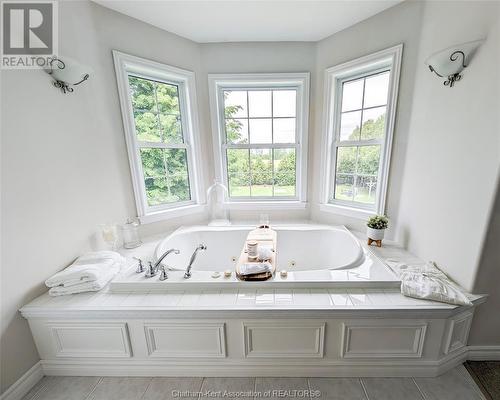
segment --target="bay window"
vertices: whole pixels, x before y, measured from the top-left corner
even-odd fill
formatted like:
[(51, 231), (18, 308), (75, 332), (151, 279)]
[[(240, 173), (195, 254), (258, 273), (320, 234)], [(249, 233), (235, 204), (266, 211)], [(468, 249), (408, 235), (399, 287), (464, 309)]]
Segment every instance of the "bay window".
[(392, 138), (393, 134), (402, 45), (392, 48), (328, 69), (325, 78), (325, 111), (325, 135), (323, 161), (323, 179), (322, 210), (343, 213), (355, 216), (362, 216), (366, 214), (384, 213)]
[(153, 220), (160, 214), (164, 216), (169, 212), (177, 217), (182, 209), (193, 213), (202, 200), (198, 190), (200, 177), (195, 155), (197, 151), (195, 140), (196, 126), (194, 76), (192, 72), (183, 70), (114, 51), (115, 64), (130, 163), (139, 217), (143, 220)]
[(295, 206), (300, 207), (305, 205), (307, 137), (309, 74), (271, 74), (213, 75), (209, 76), (214, 139), (214, 148), (217, 178), (228, 187), (229, 205), (262, 204), (269, 206)]

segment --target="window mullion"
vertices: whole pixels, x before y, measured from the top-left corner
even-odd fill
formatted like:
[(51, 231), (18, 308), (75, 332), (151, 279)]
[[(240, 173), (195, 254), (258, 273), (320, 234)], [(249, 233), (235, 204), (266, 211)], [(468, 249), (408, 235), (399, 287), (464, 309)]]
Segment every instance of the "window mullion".
[(271, 150), (272, 176), (272, 192), (273, 198), (275, 195), (275, 164), (274, 160), (275, 156), (275, 150), (273, 147)]
[(157, 90), (157, 83), (155, 82), (153, 82), (154, 93), (155, 101), (156, 113), (157, 125), (160, 135), (162, 142), (164, 142), (164, 138), (163, 131), (161, 124), (158, 101)]
[(252, 174), (251, 155), (251, 149), (249, 149), (248, 152), (248, 159), (249, 177), (249, 188), (250, 198), (252, 195), (252, 184), (253, 178)]
[[(273, 100), (274, 92), (275, 91), (271, 90), (271, 140), (274, 145), (274, 117)], [(272, 170), (272, 195), (274, 198), (275, 194), (275, 181), (274, 158), (275, 154), (274, 152), (274, 148), (271, 148), (271, 160), (272, 166), (271, 164)]]
[(360, 146), (358, 147), (368, 146), (381, 145), (383, 144), (383, 140), (379, 139), (371, 139), (373, 140), (357, 141), (347, 141), (335, 142), (334, 145), (336, 147), (349, 147)]
[(363, 131), (363, 126), (364, 108), (365, 93), (366, 85), (366, 76), (363, 80), (363, 85), (362, 100), (361, 107), (362, 105), (361, 112), (360, 127), (359, 140), (361, 140)]
[(137, 142), (138, 147), (141, 148), (153, 148), (174, 149), (188, 149), (189, 145), (182, 143), (177, 144), (173, 143), (148, 142)]

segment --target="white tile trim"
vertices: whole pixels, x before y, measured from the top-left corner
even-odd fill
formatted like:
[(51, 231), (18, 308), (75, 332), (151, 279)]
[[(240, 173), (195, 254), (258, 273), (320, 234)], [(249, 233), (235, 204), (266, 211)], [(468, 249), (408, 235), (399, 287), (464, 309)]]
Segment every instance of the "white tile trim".
[(25, 373), (0, 396), (0, 400), (20, 400), (42, 379), (44, 375), (42, 368), (41, 360), (39, 361)]

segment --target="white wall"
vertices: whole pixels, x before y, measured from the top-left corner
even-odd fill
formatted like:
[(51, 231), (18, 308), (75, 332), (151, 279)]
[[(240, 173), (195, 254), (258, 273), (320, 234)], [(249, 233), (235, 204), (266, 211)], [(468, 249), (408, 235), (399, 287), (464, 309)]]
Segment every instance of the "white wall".
[(310, 144), (313, 151), (311, 159), (312, 166), (309, 176), (309, 180), (312, 185), (312, 204), (311, 213), (312, 219), (327, 223), (344, 224), (351, 228), (361, 231), (365, 231), (365, 221), (332, 214), (320, 211), (318, 206), (321, 181), (319, 172), (320, 167), (323, 131), (323, 112), (322, 107), (324, 88), (324, 71), (328, 68), (402, 43), (404, 45), (400, 81), (396, 121), (393, 142), (391, 164), (389, 173), (388, 192), (386, 204), (386, 212), (391, 220), (387, 238), (393, 238), (396, 227), (402, 181), (402, 172), (405, 162), (405, 157), (409, 131), (409, 119), (412, 105), (413, 91), (416, 70), (423, 67), (417, 63), (417, 55), (419, 46), (422, 10), (425, 2), (411, 2), (407, 1), (398, 5), (318, 42), (316, 65), (317, 77), (316, 83), (317, 101), (318, 106), (314, 121), (315, 125), (313, 140)]
[[(27, 324), (17, 312), (18, 308), (44, 291), (43, 281), (77, 256), (86, 248), (97, 224), (108, 221), (123, 223), (127, 216), (136, 215), (127, 155), (116, 86), (111, 49), (116, 49), (195, 71), (199, 75), (200, 58), (199, 45), (86, 1), (60, 2), (59, 12), (60, 46), (61, 53), (92, 66), (94, 72), (90, 80), (77, 88), (73, 94), (63, 95), (53, 87), (49, 76), (42, 71), (1, 71), (2, 191), (1, 350), (1, 392), (15, 381), (39, 359)], [(163, 230), (181, 223), (180, 219), (148, 227), (149, 231)], [(204, 215), (182, 218), (182, 223), (202, 222)], [(202, 127), (203, 138), (208, 138), (207, 131)]]
[[(408, 147), (403, 178), (404, 183), (401, 192), (399, 219), (399, 240), (407, 244), (409, 250), (423, 258), (434, 260), (454, 279), (467, 289), (472, 289), (474, 278), (476, 274), (493, 198), (500, 160), (500, 138), (498, 121), (499, 99), (498, 75), (499, 69), (498, 54), (500, 43), (498, 34), (499, 2), (453, 2), (451, 15), (449, 2), (432, 2), (427, 3), (424, 10), (420, 50), (416, 61), (418, 66), (413, 95)], [(479, 50), (468, 68), (464, 70), (463, 79), (452, 88), (444, 87), (440, 79), (428, 71), (424, 65), (424, 60), (433, 53), (454, 44), (473, 40), (487, 37), (486, 42)]]

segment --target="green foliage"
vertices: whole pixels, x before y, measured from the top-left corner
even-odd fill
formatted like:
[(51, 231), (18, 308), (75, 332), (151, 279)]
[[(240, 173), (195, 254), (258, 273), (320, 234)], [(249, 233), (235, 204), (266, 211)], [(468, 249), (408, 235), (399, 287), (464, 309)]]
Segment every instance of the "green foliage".
[(272, 185), (273, 175), (272, 166), (272, 162), (270, 158), (270, 152), (262, 150), (252, 150), (250, 159), (251, 163), (251, 181), (252, 185)]
[[(182, 143), (183, 140), (178, 90), (177, 86), (130, 76), (129, 81), (137, 137), (140, 142), (160, 142), (172, 144)], [(150, 206), (187, 200), (191, 199), (189, 184), (186, 149), (142, 148), (140, 153), (143, 167), (147, 199)]]
[(360, 130), (359, 126), (355, 128), (349, 137), (349, 140), (366, 140), (382, 138), (384, 134), (385, 124), (385, 113), (374, 120), (371, 119), (366, 121), (365, 122)]
[[(255, 188), (252, 189), (252, 195), (257, 196), (263, 196), (272, 195), (272, 185), (279, 186), (293, 186), (293, 189), (287, 188), (282, 195), (294, 195), (295, 191), (295, 149), (274, 149), (274, 162), (272, 156), (273, 152), (269, 149), (257, 149), (253, 150), (243, 149), (228, 149), (227, 153), (228, 171), (230, 183), (230, 191), (231, 195), (240, 196), (250, 196), (250, 191), (248, 186), (259, 186), (259, 189)], [(225, 111), (226, 135), (228, 143), (236, 143), (243, 144), (248, 143), (248, 139), (247, 132), (243, 132), (243, 125), (239, 120), (234, 118), (238, 111), (242, 110), (242, 106), (225, 106)], [(274, 166), (274, 180), (273, 177), (273, 164)]]
[[(340, 147), (338, 151), (337, 160), (337, 173), (354, 173), (372, 175), (377, 175), (380, 156), (380, 145), (373, 146), (364, 146)], [(364, 123), (361, 130), (362, 134), (362, 140), (376, 139), (383, 136), (385, 121), (385, 114), (374, 120), (369, 120)], [(359, 140), (360, 136), (360, 128), (356, 127), (349, 137), (349, 140)], [(356, 153), (359, 147), (359, 155)]]
[(367, 222), (367, 226), (370, 228), (375, 229), (386, 229), (388, 226), (388, 222), (389, 222), (388, 218), (384, 215), (377, 215), (370, 217)]
[[(375, 189), (373, 187), (376, 182), (376, 177), (378, 174), (381, 146), (377, 145), (359, 146), (342, 146), (338, 147), (337, 157), (336, 198), (344, 200), (373, 203), (375, 198), (372, 195)], [(385, 114), (374, 120), (369, 120), (364, 123), (361, 129), (357, 126), (349, 136), (349, 140), (360, 140), (361, 133), (361, 140), (377, 139), (383, 136), (385, 123)], [(356, 183), (356, 188), (352, 187), (354, 180), (354, 176), (357, 176)], [(364, 201), (359, 200), (363, 197)]]
[[(296, 173), (296, 162), (295, 151), (286, 152), (279, 162), (276, 168), (275, 175), (275, 185), (280, 186), (290, 186), (295, 185)], [(281, 150), (275, 150), (275, 158), (277, 155), (277, 153)]]

